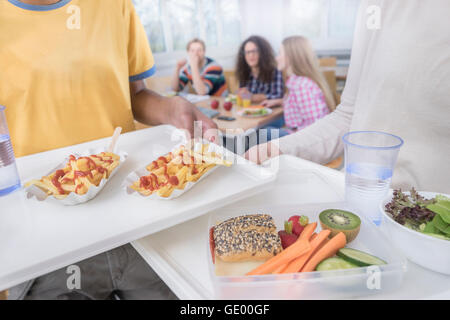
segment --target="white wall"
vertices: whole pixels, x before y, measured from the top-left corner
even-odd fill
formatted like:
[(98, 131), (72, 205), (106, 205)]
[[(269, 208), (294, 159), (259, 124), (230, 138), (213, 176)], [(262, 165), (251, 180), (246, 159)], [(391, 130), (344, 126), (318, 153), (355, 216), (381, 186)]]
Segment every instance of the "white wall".
[(283, 33), (283, 10), (282, 1), (278, 0), (241, 0), (241, 6), (243, 21), (242, 19), (243, 40), (252, 35), (260, 35), (266, 38), (272, 45), (275, 51), (277, 52), (282, 41)]

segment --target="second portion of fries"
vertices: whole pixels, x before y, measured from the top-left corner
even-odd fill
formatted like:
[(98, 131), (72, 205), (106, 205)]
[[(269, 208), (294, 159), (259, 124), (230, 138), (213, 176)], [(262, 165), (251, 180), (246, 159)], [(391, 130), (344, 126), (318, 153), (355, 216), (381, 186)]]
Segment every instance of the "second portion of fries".
[(161, 157), (149, 164), (146, 168), (149, 172), (149, 174), (141, 177), (130, 186), (134, 190), (146, 196), (156, 193), (161, 197), (168, 198), (175, 189), (184, 190), (188, 182), (196, 182), (207, 172), (217, 165), (231, 166), (231, 162), (222, 159), (220, 155), (214, 152), (208, 152), (209, 148), (209, 144), (202, 144), (199, 150), (194, 150), (189, 146), (182, 146), (166, 155)]
[(86, 194), (91, 186), (98, 186), (103, 179), (108, 179), (114, 169), (119, 165), (120, 157), (113, 153), (102, 152), (101, 154), (76, 158), (74, 155), (70, 156), (69, 161), (65, 167), (39, 180), (33, 180), (27, 183), (26, 186), (35, 185), (44, 191), (49, 195), (53, 195), (56, 199), (62, 199), (66, 197), (72, 192), (81, 195)]

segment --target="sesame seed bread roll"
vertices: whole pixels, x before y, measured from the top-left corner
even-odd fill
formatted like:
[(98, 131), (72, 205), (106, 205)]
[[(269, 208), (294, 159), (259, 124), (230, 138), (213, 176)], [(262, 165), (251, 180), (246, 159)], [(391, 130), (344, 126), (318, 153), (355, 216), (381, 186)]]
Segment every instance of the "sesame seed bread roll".
[(215, 244), (215, 254), (218, 259), (227, 262), (250, 261), (263, 261), (268, 259), (282, 251), (281, 241), (276, 230), (276, 226), (271, 216), (266, 214), (252, 214), (229, 219), (215, 226), (213, 235)]

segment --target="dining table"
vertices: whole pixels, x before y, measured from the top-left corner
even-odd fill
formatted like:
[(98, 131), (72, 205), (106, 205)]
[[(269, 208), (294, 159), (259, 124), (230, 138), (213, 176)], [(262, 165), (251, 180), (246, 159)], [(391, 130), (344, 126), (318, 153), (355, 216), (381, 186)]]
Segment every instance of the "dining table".
[[(240, 115), (237, 113), (244, 108), (234, 103), (230, 111), (225, 110), (224, 106), (225, 102), (225, 98), (221, 97), (211, 97), (210, 99), (204, 100), (196, 104), (199, 107), (210, 109), (212, 109), (211, 104), (215, 99), (219, 104), (219, 108), (215, 110), (221, 114), (213, 118), (221, 132), (228, 135), (232, 135), (236, 133), (243, 132), (253, 129), (257, 129), (265, 126), (283, 116), (283, 108), (279, 106), (272, 108), (271, 107), (272, 113), (264, 116), (254, 117), (248, 117)], [(221, 120), (216, 117), (223, 116), (230, 117), (236, 119), (231, 121)]]
[[(258, 129), (282, 117), (283, 115), (283, 110), (282, 106), (272, 107), (272, 113), (261, 117), (248, 117), (239, 115), (238, 111), (243, 109), (243, 108), (234, 103), (230, 111), (225, 110), (224, 106), (225, 102), (225, 98), (221, 97), (208, 97), (208, 98), (194, 104), (198, 107), (214, 110), (211, 106), (212, 101), (215, 100), (219, 103), (218, 109), (214, 109), (220, 113), (212, 119), (217, 125), (222, 134), (232, 136), (241, 134), (253, 129)], [(148, 128), (148, 126), (142, 123), (136, 122), (136, 129)], [(236, 120), (228, 121), (218, 119), (218, 116), (224, 116), (233, 118)]]
[[(282, 106), (276, 106), (271, 108), (271, 113), (263, 116), (253, 117), (239, 115), (239, 111), (243, 109), (243, 107), (239, 107), (236, 103), (233, 103), (231, 110), (225, 110), (224, 105), (227, 99), (223, 97), (211, 97), (211, 96), (194, 103), (198, 107), (216, 111), (219, 113), (212, 118), (226, 141), (226, 145), (231, 147), (232, 151), (238, 154), (243, 154), (248, 148), (251, 143), (249, 137), (253, 135), (256, 140), (256, 130), (280, 119), (283, 115), (283, 110)], [(149, 126), (135, 121), (136, 130), (148, 128)], [(210, 106), (214, 100), (218, 102), (218, 109), (214, 109)], [(231, 121), (218, 119), (221, 116), (232, 118)]]

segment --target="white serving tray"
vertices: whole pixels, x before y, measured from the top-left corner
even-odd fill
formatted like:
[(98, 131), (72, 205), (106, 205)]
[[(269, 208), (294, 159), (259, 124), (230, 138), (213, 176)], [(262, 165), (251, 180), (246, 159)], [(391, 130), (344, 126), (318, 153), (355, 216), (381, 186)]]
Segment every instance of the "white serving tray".
[[(187, 222), (131, 243), (149, 264), (180, 299), (214, 299), (214, 290), (208, 268), (208, 255), (205, 249), (205, 228), (207, 231), (210, 214), (208, 214)], [(250, 206), (259, 207), (267, 205), (281, 204), (285, 205), (327, 202), (339, 202), (344, 200), (344, 189), (345, 185), (343, 173), (314, 163), (290, 156), (281, 156), (279, 163), (280, 170), (272, 189), (263, 192), (221, 209), (220, 211), (239, 206), (245, 207)], [(449, 298), (450, 277), (427, 270), (408, 261), (408, 268), (401, 287), (396, 290), (368, 296), (362, 296), (357, 299), (422, 299), (436, 296)], [(184, 241), (188, 237), (190, 242)]]
[[(26, 198), (25, 192), (21, 190), (5, 197), (0, 197), (0, 290), (11, 287), (22, 282), (71, 264), (164, 229), (200, 216), (209, 211), (265, 190), (275, 178), (275, 174), (267, 170), (261, 171), (258, 166), (247, 164), (236, 165), (229, 168), (219, 168), (190, 191), (179, 198), (169, 201), (159, 200), (149, 201), (128, 195), (121, 186), (124, 179), (132, 171), (147, 164), (157, 156), (165, 154), (180, 142), (180, 136), (172, 126), (158, 126), (121, 135), (117, 148), (128, 153), (128, 159), (97, 196), (89, 202), (71, 207), (65, 207), (46, 201), (41, 202)], [(16, 159), (22, 181), (28, 181), (37, 175), (48, 172), (69, 154), (104, 146), (108, 138)]]

